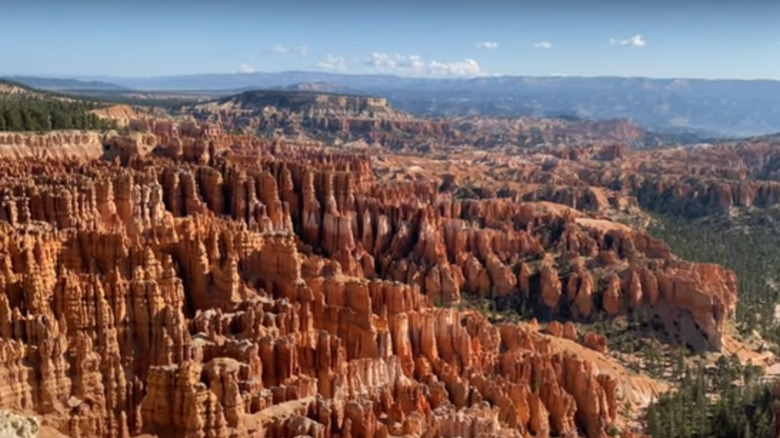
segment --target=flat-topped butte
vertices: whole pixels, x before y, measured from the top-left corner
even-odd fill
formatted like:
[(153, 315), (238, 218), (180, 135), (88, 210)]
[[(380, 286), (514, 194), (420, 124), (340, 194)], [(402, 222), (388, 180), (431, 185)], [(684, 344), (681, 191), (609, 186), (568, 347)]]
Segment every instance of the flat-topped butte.
[(314, 109), (337, 109), (357, 112), (383, 110), (392, 110), (386, 99), (382, 97), (302, 91), (269, 90), (255, 90), (224, 98), (219, 100), (218, 105), (231, 102), (246, 107), (250, 106), (260, 108), (270, 106), (288, 109), (293, 112), (299, 112)]

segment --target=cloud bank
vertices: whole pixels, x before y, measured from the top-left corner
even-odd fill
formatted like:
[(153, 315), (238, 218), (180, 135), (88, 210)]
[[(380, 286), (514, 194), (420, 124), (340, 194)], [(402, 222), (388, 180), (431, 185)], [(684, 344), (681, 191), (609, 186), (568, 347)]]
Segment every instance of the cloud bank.
[(375, 71), (380, 73), (411, 76), (437, 76), (460, 77), (470, 77), (482, 75), (483, 73), (477, 61), (467, 58), (459, 61), (449, 62), (442, 62), (435, 60), (427, 61), (417, 55), (408, 55), (379, 53), (375, 52), (368, 59), (363, 62), (363, 64), (370, 67)]
[(534, 48), (543, 49), (548, 49), (552, 47), (552, 45), (550, 42), (546, 41), (543, 41), (535, 43), (533, 45)]

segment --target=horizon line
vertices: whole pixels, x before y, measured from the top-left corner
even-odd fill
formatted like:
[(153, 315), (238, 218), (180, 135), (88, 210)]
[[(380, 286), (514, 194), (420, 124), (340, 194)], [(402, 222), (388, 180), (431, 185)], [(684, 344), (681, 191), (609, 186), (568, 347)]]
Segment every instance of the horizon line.
[(769, 78), (765, 77), (751, 78), (735, 78), (731, 77), (711, 78), (679, 76), (612, 75), (608, 74), (601, 75), (551, 74), (540, 75), (526, 74), (489, 74), (473, 76), (452, 77), (444, 76), (412, 76), (378, 73), (365, 73), (335, 72), (312, 70), (284, 70), (282, 71), (229, 72), (172, 74), (162, 75), (126, 76), (91, 74), (62, 75), (17, 73), (13, 74), (0, 74), (0, 78), (14, 79), (19, 78), (54, 79), (87, 81), (116, 79), (121, 80), (133, 80), (179, 78), (205, 76), (224, 76), (249, 77), (257, 75), (313, 74), (333, 76), (348, 76), (377, 77), (422, 80), (447, 81), (459, 82), (482, 79), (523, 78), (546, 79), (559, 78), (578, 79), (632, 79), (663, 80), (712, 81), (770, 82), (780, 82), (780, 78)]

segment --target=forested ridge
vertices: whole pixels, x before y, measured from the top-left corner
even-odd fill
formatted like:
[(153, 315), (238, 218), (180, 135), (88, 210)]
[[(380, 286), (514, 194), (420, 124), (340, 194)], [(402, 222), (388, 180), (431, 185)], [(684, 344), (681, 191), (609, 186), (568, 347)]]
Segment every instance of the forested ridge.
[(658, 219), (649, 230), (651, 234), (667, 243), (673, 251), (683, 259), (698, 262), (719, 264), (734, 271), (737, 276), (738, 300), (736, 319), (741, 333), (748, 334), (756, 329), (765, 339), (776, 345), (780, 344), (780, 324), (775, 320), (774, 309), (780, 298), (780, 227), (767, 223), (732, 223), (703, 220), (693, 221), (681, 218), (662, 217)]
[[(662, 396), (647, 409), (645, 420), (646, 432), (654, 438), (774, 438), (776, 434), (776, 414), (779, 402), (774, 394), (775, 382), (761, 379), (763, 370), (756, 366), (742, 366), (737, 359), (721, 356), (714, 368), (700, 365), (691, 368), (681, 365), (674, 367), (674, 373), (678, 378), (677, 389)], [(775, 307), (780, 298), (780, 292), (776, 286), (780, 278), (780, 232), (769, 216), (759, 212), (758, 216), (747, 215), (741, 219), (711, 218), (694, 221), (678, 217), (659, 217), (649, 229), (650, 233), (666, 242), (677, 255), (691, 261), (720, 264), (736, 272), (739, 298), (736, 317), (738, 327), (745, 336), (757, 331), (777, 354), (780, 341), (780, 326), (774, 316)]]
[(735, 356), (730, 360), (722, 355), (715, 366), (706, 368), (700, 364), (690, 368), (684, 365), (676, 367), (673, 372), (678, 376), (679, 382), (677, 390), (663, 395), (648, 408), (645, 418), (646, 432), (654, 438), (774, 438), (776, 431), (776, 419), (775, 415), (777, 404), (773, 392), (773, 384), (761, 381), (762, 369), (756, 366), (741, 366)]
[(115, 126), (112, 122), (103, 120), (89, 111), (105, 106), (104, 103), (69, 97), (63, 97), (50, 93), (33, 90), (23, 85), (7, 81), (0, 81), (0, 86), (21, 88), (24, 92), (16, 93), (0, 94), (0, 131), (42, 131), (72, 129), (95, 130), (111, 129)]

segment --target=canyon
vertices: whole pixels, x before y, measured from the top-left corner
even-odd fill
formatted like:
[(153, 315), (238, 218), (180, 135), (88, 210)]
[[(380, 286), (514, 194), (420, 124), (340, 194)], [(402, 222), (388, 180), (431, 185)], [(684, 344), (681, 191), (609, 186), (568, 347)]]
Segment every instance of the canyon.
[[(0, 409), (36, 417), (47, 431), (71, 437), (439, 437), (641, 437), (640, 411), (670, 387), (668, 382), (628, 369), (610, 355), (607, 338), (578, 324), (629, 318), (696, 352), (723, 352), (740, 347), (729, 329), (739, 301), (735, 273), (718, 265), (687, 262), (628, 219), (642, 218), (644, 209), (700, 214), (776, 205), (780, 200), (776, 178), (776, 149), (769, 139), (697, 148), (631, 149), (643, 132), (624, 122), (570, 122), (556, 119), (420, 120), (397, 111), (381, 100), (317, 93), (252, 95), (191, 109), (183, 116), (157, 117), (120, 106), (97, 111), (127, 130), (106, 132), (0, 133)], [(534, 131), (543, 143), (566, 142), (571, 146), (505, 146), (504, 137)], [(518, 321), (503, 317), (502, 310), (529, 308), (535, 317)], [(336, 146), (320, 142), (324, 133), (341, 139)], [(496, 311), (481, 311), (473, 302), (491, 302)], [(280, 128), (284, 135), (254, 135)]]
[(466, 145), (491, 148), (511, 144), (525, 146), (547, 144), (598, 142), (609, 140), (639, 144), (658, 142), (652, 136), (626, 120), (615, 120), (599, 122), (550, 118), (542, 119), (530, 117), (488, 117), (422, 118), (397, 110), (384, 97), (336, 94), (312, 91), (256, 90), (222, 98), (215, 101), (179, 108), (177, 113), (191, 117), (201, 122), (217, 124), (229, 130), (256, 133), (294, 141), (318, 141), (336, 145), (345, 144), (352, 146), (376, 146), (398, 151), (417, 152), (430, 152), (462, 147)]

